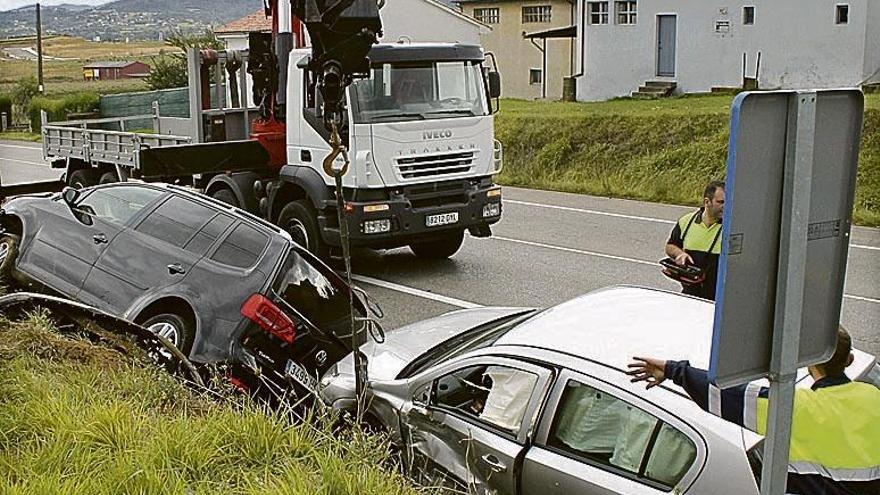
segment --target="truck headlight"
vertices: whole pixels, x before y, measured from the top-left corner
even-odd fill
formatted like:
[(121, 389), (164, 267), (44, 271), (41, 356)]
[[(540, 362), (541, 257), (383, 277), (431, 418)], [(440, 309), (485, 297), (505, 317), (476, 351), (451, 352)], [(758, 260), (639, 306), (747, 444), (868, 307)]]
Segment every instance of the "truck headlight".
[(391, 228), (391, 219), (378, 219), (376, 220), (370, 220), (362, 222), (362, 229), (363, 233), (368, 234), (385, 233), (390, 232)]
[(500, 203), (495, 202), (491, 203), (488, 203), (483, 206), (482, 214), (483, 218), (493, 217), (500, 215), (501, 211), (501, 207)]

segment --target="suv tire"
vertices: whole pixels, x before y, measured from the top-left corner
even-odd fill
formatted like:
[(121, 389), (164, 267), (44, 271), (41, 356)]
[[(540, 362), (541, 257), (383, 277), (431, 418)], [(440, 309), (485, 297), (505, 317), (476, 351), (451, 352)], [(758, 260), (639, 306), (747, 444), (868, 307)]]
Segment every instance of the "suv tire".
[(443, 259), (448, 258), (455, 254), (460, 248), (463, 242), (464, 234), (464, 230), (459, 230), (445, 234), (435, 240), (410, 244), (410, 248), (419, 258), (434, 259)]
[(287, 204), (281, 211), (278, 220), (278, 225), (289, 233), (295, 242), (308, 250), (320, 258), (327, 259), (329, 252), (329, 248), (324, 242), (318, 229), (317, 218), (317, 212), (308, 199), (302, 199)]
[(12, 281), (12, 274), (16, 258), (17, 258), (20, 241), (20, 237), (12, 234), (6, 234), (0, 237), (0, 284), (5, 284)]
[(161, 335), (173, 343), (187, 357), (192, 348), (194, 340), (194, 332), (192, 326), (185, 318), (173, 313), (161, 313), (151, 317), (144, 321), (141, 325), (154, 333)]

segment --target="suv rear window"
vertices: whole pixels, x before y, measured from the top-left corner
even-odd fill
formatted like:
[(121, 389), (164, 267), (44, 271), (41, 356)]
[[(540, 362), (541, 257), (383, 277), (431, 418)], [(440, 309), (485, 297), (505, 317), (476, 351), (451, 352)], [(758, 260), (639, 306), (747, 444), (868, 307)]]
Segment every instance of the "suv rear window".
[(269, 237), (251, 226), (241, 223), (223, 241), (211, 258), (213, 261), (240, 268), (249, 268), (255, 265), (269, 242)]

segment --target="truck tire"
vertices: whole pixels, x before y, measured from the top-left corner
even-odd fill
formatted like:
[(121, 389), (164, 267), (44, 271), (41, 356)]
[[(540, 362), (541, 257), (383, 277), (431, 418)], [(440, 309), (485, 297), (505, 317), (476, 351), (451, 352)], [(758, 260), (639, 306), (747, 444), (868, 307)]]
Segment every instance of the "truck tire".
[(229, 189), (225, 188), (221, 188), (213, 192), (210, 196), (229, 205), (235, 207), (240, 207), (239, 201), (233, 192)]
[(107, 184), (112, 183), (119, 182), (118, 176), (115, 171), (109, 171), (102, 174), (99, 179), (98, 184)]
[(68, 186), (79, 189), (92, 186), (97, 184), (99, 179), (98, 172), (100, 171), (89, 168), (75, 170), (68, 176)]
[(295, 242), (308, 250), (320, 258), (327, 259), (329, 252), (329, 248), (324, 242), (318, 229), (317, 218), (317, 212), (308, 199), (301, 199), (287, 204), (281, 211), (277, 224), (288, 232)]
[(18, 249), (20, 242), (19, 236), (11, 234), (5, 234), (0, 239), (0, 284), (6, 284), (11, 282), (13, 269), (18, 253)]
[(166, 338), (180, 350), (184, 355), (188, 356), (192, 348), (194, 340), (194, 332), (189, 322), (177, 314), (164, 312), (151, 317), (142, 323), (142, 326), (153, 332)]
[(434, 240), (410, 244), (410, 248), (419, 258), (434, 259), (443, 259), (448, 258), (455, 254), (460, 248), (463, 242), (464, 234), (464, 230), (458, 230), (444, 235)]

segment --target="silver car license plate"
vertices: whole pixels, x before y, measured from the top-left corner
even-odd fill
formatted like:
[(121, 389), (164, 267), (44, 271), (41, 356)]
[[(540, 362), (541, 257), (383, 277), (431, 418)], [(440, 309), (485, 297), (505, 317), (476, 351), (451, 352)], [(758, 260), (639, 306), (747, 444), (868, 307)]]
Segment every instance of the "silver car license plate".
[(458, 212), (450, 212), (446, 213), (425, 216), (426, 227), (432, 227), (457, 223), (459, 219), (459, 215)]
[(319, 389), (317, 380), (313, 377), (300, 365), (292, 360), (288, 360), (285, 369), (285, 374), (307, 389), (309, 391), (313, 393), (318, 393)]

